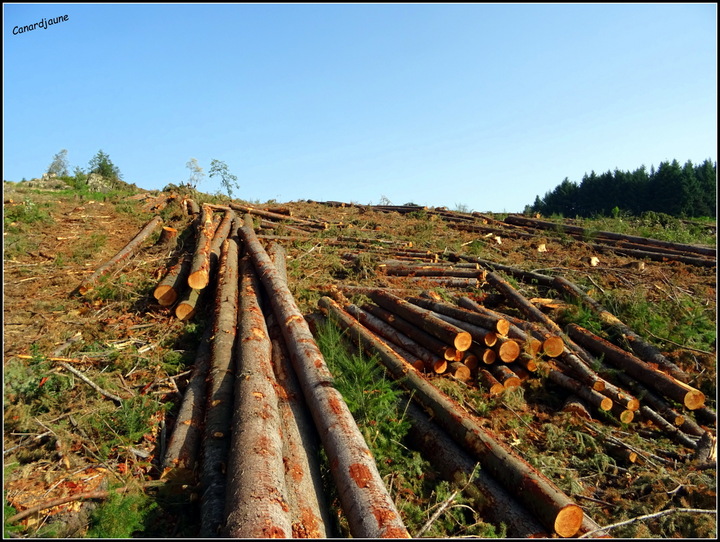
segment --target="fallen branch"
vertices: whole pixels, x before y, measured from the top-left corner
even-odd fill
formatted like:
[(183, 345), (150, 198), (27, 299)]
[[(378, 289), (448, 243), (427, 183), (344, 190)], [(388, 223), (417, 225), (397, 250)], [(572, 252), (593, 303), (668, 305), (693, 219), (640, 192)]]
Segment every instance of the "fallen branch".
[(587, 532), (577, 537), (580, 538), (587, 538), (596, 533), (602, 531), (612, 530), (613, 529), (636, 522), (660, 517), (676, 513), (714, 514), (717, 514), (717, 510), (696, 509), (686, 508), (673, 508), (675, 509), (670, 509), (651, 514), (640, 516), (627, 520), (602, 527), (602, 528)]
[[(112, 490), (104, 490), (85, 492), (51, 500), (29, 508), (5, 519), (6, 523), (13, 523), (21, 520), (43, 510), (78, 500), (104, 499), (115, 493), (125, 493), (137, 487), (138, 486), (125, 486)], [(152, 480), (140, 484), (141, 488), (157, 487), (165, 484), (167, 482), (160, 480)]]
[(93, 289), (95, 282), (103, 275), (107, 273), (116, 265), (123, 260), (127, 258), (136, 251), (141, 244), (154, 230), (162, 221), (162, 217), (155, 215), (129, 243), (118, 252), (111, 259), (101, 266), (89, 277), (82, 282), (78, 288), (79, 293), (83, 295)]
[(60, 366), (61, 366), (79, 378), (101, 394), (102, 395), (116, 402), (120, 405), (123, 401), (121, 398), (105, 390), (95, 383), (82, 373), (65, 362), (58, 362)]

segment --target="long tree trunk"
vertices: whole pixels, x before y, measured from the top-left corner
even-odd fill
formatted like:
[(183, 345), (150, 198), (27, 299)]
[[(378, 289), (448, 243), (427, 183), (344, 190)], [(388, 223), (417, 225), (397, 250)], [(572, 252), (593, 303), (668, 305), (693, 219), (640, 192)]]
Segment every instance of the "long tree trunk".
[[(427, 369), (434, 372), (443, 372), (447, 366), (447, 360), (431, 353), (431, 352), (396, 329), (379, 318), (363, 310), (355, 305), (351, 304), (345, 307), (346, 311), (351, 314), (366, 327), (378, 335), (390, 342), (402, 348), (422, 361)], [(439, 366), (443, 368), (442, 371), (438, 371)]]
[(272, 362), (272, 347), (264, 316), (258, 300), (259, 285), (248, 256), (242, 259), (240, 267), (240, 319), (238, 323), (238, 342), (235, 387), (234, 414), (231, 426), (231, 441), (227, 472), (226, 524), (224, 531), (229, 538), (286, 538), (292, 536), (292, 523), (288, 512), (287, 493), (283, 459), (283, 444), (278, 404), (277, 385)]
[(483, 329), (494, 332), (501, 335), (507, 335), (510, 328), (510, 324), (505, 318), (494, 317), (483, 314), (444, 303), (434, 301), (420, 297), (411, 297), (406, 300), (428, 310), (429, 310), (452, 317), (458, 320), (466, 322)]
[(469, 333), (440, 319), (430, 311), (423, 309), (387, 292), (379, 290), (370, 294), (370, 298), (379, 305), (413, 323), (457, 350), (462, 352), (468, 349), (472, 343), (472, 338)]
[[(272, 344), (272, 361), (278, 385), (278, 407), (281, 420), (283, 443), (283, 458), (288, 501), (292, 523), (292, 538), (325, 538), (330, 524), (330, 519), (323, 492), (319, 460), (319, 452), (320, 440), (306, 404), (279, 327), (274, 314), (270, 313), (267, 317), (268, 329)], [(271, 243), (268, 252), (281, 280), (287, 284), (286, 252), (282, 245)]]
[(320, 306), (348, 331), (352, 338), (370, 352), (377, 353), (389, 372), (405, 387), (414, 392), (413, 397), (427, 409), (432, 411), (435, 418), (453, 437), (460, 444), (471, 450), (490, 473), (534, 512), (544, 526), (564, 537), (573, 536), (581, 526), (583, 519), (583, 510), (574, 503), (549, 480), (499, 441), (460, 407), (456, 402), (435, 387), (418, 372), (407, 364), (383, 343), (378, 341), (362, 326), (328, 297), (323, 297), (319, 302)]
[(203, 431), (205, 407), (206, 378), (208, 372), (210, 356), (210, 341), (213, 331), (212, 325), (207, 327), (198, 347), (193, 368), (188, 385), (185, 391), (163, 459), (163, 477), (188, 483), (192, 483), (200, 448), (200, 441)]
[(156, 227), (162, 223), (162, 217), (156, 216), (142, 228), (140, 232), (108, 261), (100, 266), (92, 275), (83, 281), (78, 288), (79, 293), (84, 295), (89, 291), (93, 289), (96, 282), (100, 277), (110, 272), (118, 264), (129, 257), (137, 251), (145, 239), (154, 231)]
[(211, 357), (208, 381), (201, 478), (201, 522), (200, 537), (217, 537), (225, 519), (224, 508), (226, 493), (226, 483), (225, 468), (227, 464), (230, 441), (230, 428), (233, 406), (233, 383), (234, 377), (232, 363), (238, 311), (238, 251), (237, 238), (233, 236), (224, 242), (220, 265), (218, 271), (219, 279), (216, 289), (213, 326), (213, 336), (211, 342)]
[(209, 282), (210, 276), (210, 258), (211, 246), (214, 232), (213, 221), (213, 212), (207, 205), (203, 205), (198, 225), (196, 236), (196, 246), (188, 279), (188, 283), (191, 288), (197, 290), (201, 290), (206, 287)]
[(249, 254), (270, 298), (273, 311), (281, 326), (282, 332), (291, 355), (291, 359), (327, 454), (343, 508), (353, 537), (409, 537), (408, 533), (394, 504), (383, 483), (371, 454), (344, 400), (333, 384), (333, 378), (303, 316), (298, 309), (287, 286), (280, 277), (266, 252), (257, 239), (254, 230), (245, 223), (240, 230)]
[(630, 349), (638, 356), (648, 362), (653, 363), (666, 370), (675, 378), (686, 383), (690, 381), (690, 377), (676, 365), (663, 356), (658, 349), (646, 341), (615, 316), (573, 283), (562, 277), (555, 277), (553, 286), (559, 293), (568, 295), (583, 302), (599, 316), (603, 324), (615, 331), (626, 341)]
[[(412, 403), (408, 403), (406, 413), (411, 425), (408, 434), (409, 443), (418, 450), (441, 474), (446, 479), (461, 487), (472, 500), (475, 510), (487, 521), (497, 524), (504, 523), (507, 527), (507, 534), (511, 537), (525, 538), (547, 534), (545, 529), (532, 514), (504, 489), (482, 468), (476, 471), (476, 463), (468, 453), (454, 442), (442, 429), (432, 422), (420, 408)], [(474, 477), (470, 479), (473, 472), (477, 472)]]
[(440, 358), (449, 361), (454, 361), (456, 356), (456, 352), (455, 348), (448, 345), (399, 316), (384, 308), (370, 304), (363, 304), (362, 309), (371, 314), (384, 321), (412, 340), (418, 343)]
[(570, 324), (567, 329), (573, 338), (599, 354), (603, 354), (605, 360), (620, 368), (634, 378), (658, 391), (667, 397), (685, 405), (690, 410), (698, 409), (704, 405), (705, 397), (702, 392), (656, 369), (622, 349), (575, 324)]

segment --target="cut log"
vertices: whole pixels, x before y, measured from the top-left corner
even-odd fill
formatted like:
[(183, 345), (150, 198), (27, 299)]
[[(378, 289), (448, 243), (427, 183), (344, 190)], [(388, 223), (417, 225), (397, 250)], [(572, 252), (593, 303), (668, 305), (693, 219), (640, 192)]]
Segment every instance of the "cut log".
[(467, 332), (438, 318), (430, 311), (423, 309), (381, 289), (370, 293), (370, 298), (384, 308), (406, 319), (447, 344), (452, 346), (457, 350), (463, 352), (469, 348), (472, 343), (472, 336)]
[(210, 276), (210, 254), (212, 241), (214, 232), (213, 225), (213, 212), (207, 205), (203, 205), (198, 225), (196, 236), (196, 247), (191, 266), (191, 270), (188, 279), (188, 284), (192, 289), (201, 290), (208, 285)]
[(448, 373), (455, 378), (464, 382), (470, 381), (471, 377), (471, 373), (470, 368), (463, 363), (459, 362), (451, 362), (448, 367)]
[[(268, 329), (272, 344), (272, 356), (273, 366), (278, 384), (278, 407), (281, 419), (283, 444), (283, 458), (290, 516), (292, 520), (292, 538), (323, 538), (327, 536), (327, 528), (330, 524), (329, 510), (324, 497), (319, 460), (320, 440), (308, 409), (303, 397), (301, 388), (290, 361), (290, 357), (274, 314), (270, 313), (267, 318)], [(281, 280), (287, 283), (286, 252), (282, 245), (271, 243), (268, 252)]]
[(596, 239), (605, 239), (626, 241), (659, 247), (664, 247), (686, 252), (691, 252), (711, 256), (715, 256), (715, 250), (711, 247), (707, 247), (677, 243), (642, 237), (622, 234), (604, 231), (592, 231), (580, 227), (533, 219), (528, 218), (515, 215), (510, 215), (504, 219), (506, 223), (554, 231), (561, 231), (586, 238), (591, 236)]
[(541, 311), (511, 285), (494, 272), (487, 273), (487, 282), (506, 297), (508, 302), (523, 313), (529, 320), (539, 323), (547, 328), (547, 330), (558, 334), (562, 333), (561, 328), (551, 319)]
[(445, 372), (448, 364), (446, 360), (435, 355), (421, 345), (381, 319), (363, 310), (354, 304), (346, 305), (345, 310), (354, 317), (367, 328), (388, 342), (400, 347), (423, 361), (425, 368), (429, 371), (440, 373)]
[[(456, 444), (442, 429), (432, 422), (422, 410), (412, 403), (408, 403), (406, 413), (411, 425), (408, 434), (409, 444), (420, 451), (425, 458), (440, 472), (443, 477), (462, 489), (472, 500), (473, 508), (487, 520), (496, 524), (505, 523), (508, 536), (520, 538), (542, 536), (546, 530), (531, 513), (504, 489), (483, 468), (476, 472), (476, 464), (472, 457), (461, 447)], [(474, 471), (476, 476), (469, 480)]]
[(503, 337), (498, 337), (498, 343), (493, 348), (497, 353), (498, 356), (503, 362), (508, 363), (515, 361), (520, 354), (520, 346), (516, 341)]
[(509, 491), (513, 492), (536, 516), (545, 527), (564, 537), (572, 536), (578, 532), (584, 517), (582, 509), (557, 488), (552, 482), (499, 441), (453, 400), (435, 387), (418, 372), (408, 365), (384, 344), (374, 342), (367, 330), (328, 297), (322, 297), (318, 304), (348, 332), (350, 337), (368, 351), (377, 353), (388, 371), (406, 388), (413, 391), (413, 398), (433, 413), (434, 417), (457, 442), (475, 454), (484, 468)]
[(448, 345), (401, 317), (396, 315), (390, 311), (378, 306), (369, 304), (363, 304), (361, 308), (365, 311), (375, 316), (384, 321), (411, 339), (426, 348), (433, 354), (447, 361), (455, 361), (455, 356), (456, 352), (454, 348)]
[(226, 479), (224, 470), (228, 462), (228, 452), (230, 444), (230, 428), (233, 409), (233, 389), (234, 369), (232, 365), (238, 309), (238, 247), (235, 236), (226, 240), (224, 244), (218, 274), (218, 282), (214, 299), (213, 335), (211, 339), (211, 356), (208, 377), (204, 438), (202, 445), (203, 460), (200, 476), (201, 499), (200, 508), (201, 524), (200, 537), (216, 537), (225, 521)]
[(581, 301), (598, 315), (603, 324), (619, 334), (637, 356), (650, 363), (654, 363), (671, 374), (675, 378), (686, 383), (690, 381), (690, 377), (676, 365), (667, 359), (657, 348), (646, 341), (615, 316), (573, 283), (562, 277), (556, 277), (553, 282), (553, 286), (559, 293), (568, 295)]
[(581, 399), (574, 395), (569, 395), (566, 399), (561, 410), (563, 412), (567, 412), (572, 413), (580, 417), (588, 420), (592, 419), (589, 411), (586, 405), (582, 401)]
[(600, 410), (607, 411), (611, 409), (613, 404), (612, 399), (603, 395), (599, 392), (568, 376), (559, 370), (551, 368), (547, 377), (555, 383), (568, 390), (587, 402)]
[(205, 384), (209, 366), (210, 352), (210, 340), (213, 331), (212, 326), (207, 326), (197, 350), (194, 364), (187, 388), (186, 388), (162, 462), (163, 471), (162, 478), (189, 484), (194, 483), (194, 474), (197, 464), (205, 412)]
[(181, 320), (189, 320), (195, 315), (203, 297), (204, 290), (189, 289), (182, 297), (181, 301), (176, 305), (175, 310), (176, 317)]
[(78, 288), (79, 294), (84, 295), (94, 288), (95, 284), (100, 277), (108, 273), (121, 262), (127, 259), (138, 250), (141, 245), (162, 221), (161, 216), (156, 216), (144, 225), (138, 234), (109, 260), (103, 264), (89, 277), (83, 281)]
[(169, 251), (174, 250), (177, 245), (178, 235), (178, 229), (168, 226), (163, 226), (159, 237), (155, 244), (156, 247)]
[(233, 226), (233, 222), (236, 218), (236, 216), (232, 211), (228, 211), (223, 216), (220, 222), (214, 229), (212, 241), (210, 247), (210, 263), (209, 272), (211, 276), (217, 267), (219, 261), (222, 245), (224, 241), (228, 236)]
[(191, 258), (189, 254), (184, 254), (178, 262), (172, 267), (154, 290), (153, 295), (161, 306), (171, 306), (177, 299), (179, 295), (187, 285), (187, 278), (190, 270)]
[(498, 395), (502, 393), (505, 389), (502, 383), (497, 380), (487, 369), (480, 369), (478, 372), (478, 378), (480, 382), (488, 391), (492, 395)]
[(498, 336), (493, 332), (488, 330), (443, 314), (435, 313), (437, 317), (470, 333), (474, 342), (487, 347), (493, 347), (498, 341)]
[(421, 297), (409, 297), (408, 301), (423, 308), (439, 314), (443, 314), (468, 323), (480, 328), (491, 331), (503, 336), (508, 334), (510, 327), (509, 323), (505, 318), (495, 317), (443, 303), (439, 302), (435, 302)]
[(640, 411), (645, 418), (651, 421), (666, 434), (674, 440), (689, 448), (695, 449), (698, 443), (666, 420), (656, 412), (646, 405), (643, 405), (640, 409)]
[(288, 511), (280, 416), (278, 406), (277, 384), (272, 363), (272, 347), (264, 316), (258, 300), (261, 290), (248, 256), (241, 259), (240, 270), (240, 320), (238, 324), (237, 374), (243, 377), (235, 379), (234, 400), (234, 413), (231, 426), (231, 442), (227, 468), (227, 489), (225, 535), (230, 538), (287, 538), (292, 536), (292, 524)]
[(700, 391), (665, 374), (611, 343), (575, 324), (571, 324), (567, 326), (571, 337), (593, 351), (603, 355), (605, 360), (620, 368), (634, 378), (658, 391), (667, 397), (685, 405), (690, 410), (694, 410), (703, 406), (706, 396)]
[(522, 383), (519, 377), (510, 369), (507, 366), (499, 364), (494, 364), (488, 369), (498, 381), (502, 383), (504, 388), (507, 389), (520, 387)]
[(516, 362), (526, 370), (530, 372), (534, 372), (537, 371), (538, 367), (537, 363), (534, 357), (532, 355), (522, 352)]
[(282, 280), (268, 255), (257, 239), (254, 230), (246, 224), (239, 228), (245, 247), (269, 296), (273, 312), (281, 325), (282, 333), (291, 356), (291, 360), (326, 451), (343, 510), (347, 517), (352, 536), (372, 538), (389, 537), (410, 537), (394, 504), (383, 483), (371, 454), (344, 400), (333, 384), (333, 378), (315, 341), (287, 286)]

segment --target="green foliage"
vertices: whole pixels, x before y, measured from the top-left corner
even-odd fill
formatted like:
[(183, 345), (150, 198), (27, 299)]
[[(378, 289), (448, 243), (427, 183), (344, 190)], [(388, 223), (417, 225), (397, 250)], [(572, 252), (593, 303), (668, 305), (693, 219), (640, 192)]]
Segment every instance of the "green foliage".
[(143, 531), (146, 520), (151, 513), (159, 506), (143, 493), (133, 494), (128, 493), (122, 494), (112, 492), (108, 498), (91, 514), (88, 538), (132, 538), (134, 534)]
[(9, 206), (4, 209), (4, 225), (6, 230), (17, 230), (19, 224), (50, 223), (55, 222), (48, 211), (53, 205), (46, 203), (38, 203), (26, 198), (22, 204)]
[(47, 173), (56, 175), (58, 177), (63, 177), (69, 174), (67, 155), (68, 151), (65, 149), (64, 148), (53, 157), (53, 160), (47, 169)]
[(101, 175), (104, 179), (117, 180), (123, 178), (118, 167), (114, 165), (109, 156), (100, 149), (97, 154), (89, 161), (89, 173), (93, 173)]
[(233, 188), (240, 188), (237, 182), (237, 177), (229, 172), (228, 167), (226, 163), (214, 158), (211, 162), (209, 177), (219, 176), (221, 183), (228, 193), (228, 197), (232, 199)]
[(527, 215), (538, 212), (548, 216), (554, 213), (562, 213), (568, 216), (611, 216), (618, 219), (624, 212), (637, 215), (647, 211), (662, 212), (673, 216), (702, 217), (716, 215), (716, 165), (708, 159), (696, 167), (688, 160), (683, 167), (676, 161), (660, 163), (657, 170), (652, 169), (649, 175), (644, 165), (633, 172), (616, 170), (597, 175), (594, 171), (585, 175), (579, 184), (566, 178), (554, 190), (547, 192), (543, 198), (537, 197), (532, 205), (525, 208)]

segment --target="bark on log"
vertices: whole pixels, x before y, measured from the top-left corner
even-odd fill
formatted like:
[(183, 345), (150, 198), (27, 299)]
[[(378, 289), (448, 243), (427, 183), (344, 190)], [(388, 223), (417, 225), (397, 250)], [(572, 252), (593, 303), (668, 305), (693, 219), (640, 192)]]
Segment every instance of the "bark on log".
[(497, 380), (487, 369), (480, 369), (478, 372), (478, 378), (480, 382), (488, 391), (492, 395), (498, 395), (502, 393), (505, 388), (502, 383)]
[(453, 362), (448, 365), (448, 373), (455, 378), (464, 382), (470, 381), (471, 377), (471, 372), (470, 368), (463, 363), (459, 362)]
[(370, 294), (370, 298), (379, 305), (411, 322), (462, 353), (469, 348), (472, 343), (472, 337), (469, 333), (440, 319), (430, 311), (423, 309), (387, 292), (378, 290)]
[(551, 286), (553, 277), (546, 275), (527, 271), (514, 267), (501, 264), (488, 260), (468, 256), (456, 253), (452, 253), (451, 257), (471, 262), (478, 263), (490, 271), (501, 271), (522, 281), (528, 284), (536, 284), (547, 287)]
[(241, 205), (236, 203), (230, 203), (229, 207), (234, 210), (241, 211), (253, 215), (276, 220), (287, 221), (315, 229), (326, 229), (325, 225), (317, 222), (296, 217), (292, 217), (259, 209), (253, 207)]
[(200, 479), (201, 495), (201, 520), (200, 537), (216, 537), (225, 520), (224, 508), (226, 496), (226, 481), (225, 466), (227, 465), (230, 440), (230, 428), (233, 406), (233, 349), (235, 341), (238, 309), (238, 248), (236, 237), (231, 237), (224, 242), (218, 274), (219, 278), (214, 301), (213, 336), (211, 340), (211, 356), (208, 380), (202, 466)]
[(388, 265), (381, 265), (380, 268), (386, 275), (416, 277), (450, 277), (474, 279), (478, 279), (482, 280), (486, 271), (482, 270), (458, 269), (436, 266)]
[(234, 414), (231, 425), (231, 441), (227, 472), (226, 524), (224, 530), (226, 536), (232, 538), (286, 538), (292, 536), (292, 524), (289, 512), (283, 460), (283, 447), (276, 381), (272, 361), (272, 347), (265, 320), (258, 298), (261, 290), (248, 256), (240, 261), (240, 320), (238, 324), (238, 341), (234, 398)]
[(195, 315), (199, 306), (204, 296), (203, 295), (206, 289), (203, 290), (189, 289), (183, 296), (181, 300), (175, 308), (176, 317), (181, 320), (189, 320)]
[(549, 379), (568, 390), (595, 407), (601, 410), (608, 411), (612, 408), (612, 399), (603, 395), (599, 392), (568, 376), (559, 370), (555, 369), (550, 369), (548, 376)]
[(558, 334), (562, 333), (562, 329), (552, 320), (521, 294), (511, 285), (494, 272), (487, 273), (487, 282), (505, 296), (508, 302), (523, 313), (529, 320), (539, 323), (547, 328), (547, 330)]
[[(273, 366), (278, 384), (278, 407), (281, 419), (283, 443), (283, 460), (285, 467), (285, 476), (292, 527), (292, 538), (325, 538), (330, 520), (323, 492), (319, 460), (319, 437), (304, 399), (279, 327), (274, 314), (270, 313), (267, 320), (272, 346), (272, 356)], [(287, 284), (286, 252), (283, 246), (277, 243), (271, 243), (268, 252), (281, 280)]]
[(161, 306), (171, 306), (177, 299), (179, 295), (187, 285), (187, 278), (190, 270), (191, 258), (190, 254), (183, 254), (178, 262), (172, 267), (154, 290), (153, 295)]
[(587, 407), (580, 398), (574, 395), (569, 395), (566, 399), (561, 410), (563, 412), (567, 412), (575, 414), (580, 417), (588, 420), (592, 419), (589, 411)]
[(375, 305), (367, 304), (363, 304), (362, 309), (386, 322), (412, 340), (418, 343), (440, 358), (449, 361), (455, 361), (456, 350), (435, 337), (420, 329), (410, 322), (386, 309)]
[(445, 371), (448, 365), (446, 360), (435, 355), (426, 348), (411, 339), (386, 322), (370, 313), (363, 310), (354, 304), (346, 305), (345, 310), (371, 331), (378, 335), (386, 341), (402, 348), (423, 361), (425, 368), (429, 371), (440, 373)]
[(236, 216), (231, 210), (225, 213), (220, 222), (214, 230), (210, 248), (210, 261), (209, 272), (212, 276), (218, 265), (220, 257), (221, 249), (223, 243), (230, 233), (233, 226), (233, 221), (236, 220)]
[(693, 449), (697, 448), (697, 442), (689, 437), (676, 427), (666, 420), (656, 412), (646, 405), (642, 405), (640, 411), (645, 418), (651, 421), (666, 434), (678, 442), (687, 447)]
[(412, 403), (408, 403), (406, 414), (411, 425), (408, 434), (409, 445), (421, 451), (423, 456), (440, 472), (443, 477), (460, 487), (464, 487), (467, 494), (472, 500), (474, 509), (487, 521), (497, 525), (504, 522), (509, 536), (522, 538), (540, 536), (547, 531), (531, 513), (505, 490), (482, 467), (468, 485), (468, 481), (475, 469), (476, 463), (470, 455), (453, 441), (442, 429), (432, 422), (420, 408)]
[(287, 286), (282, 280), (269, 257), (259, 242), (252, 228), (245, 224), (240, 230), (247, 252), (252, 259), (256, 270), (269, 295), (274, 314), (281, 325), (282, 332), (291, 355), (291, 359), (327, 454), (342, 506), (347, 518), (353, 537), (410, 537), (392, 500), (383, 483), (371, 454), (343, 398), (333, 385), (333, 379), (321, 353), (311, 334), (306, 321), (298, 309)]
[(156, 243), (155, 242), (155, 246), (164, 250), (174, 250), (177, 245), (178, 237), (178, 229), (168, 226), (162, 226), (161, 233)]
[(155, 229), (158, 225), (162, 223), (162, 217), (156, 216), (144, 225), (138, 234), (109, 260), (103, 264), (89, 277), (83, 281), (78, 288), (79, 294), (84, 295), (93, 289), (96, 282), (100, 277), (110, 272), (115, 266), (135, 253), (143, 242)]
[(506, 389), (521, 387), (521, 379), (510, 369), (506, 365), (494, 364), (488, 369), (503, 386)]
[(188, 283), (191, 288), (197, 290), (201, 290), (206, 287), (209, 282), (210, 274), (210, 257), (211, 245), (214, 233), (213, 224), (213, 212), (207, 205), (203, 205), (196, 235), (196, 247), (192, 262), (191, 269), (188, 279)]
[[(458, 320), (466, 322), (475, 326), (505, 336), (509, 333), (510, 326), (509, 322), (505, 318), (495, 317), (454, 306), (444, 303), (436, 302), (420, 297), (409, 297), (407, 301), (425, 309), (430, 310), (436, 313), (452, 317)], [(493, 346), (489, 343), (488, 346)]]
[(675, 378), (686, 383), (690, 381), (689, 375), (665, 357), (655, 346), (651, 345), (605, 308), (573, 283), (562, 277), (555, 277), (553, 286), (559, 293), (568, 295), (583, 302), (597, 314), (604, 325), (617, 332), (628, 345), (631, 350), (639, 357), (650, 363), (654, 363), (671, 374)]
[(690, 410), (694, 410), (703, 406), (706, 397), (702, 392), (669, 376), (609, 342), (574, 324), (568, 325), (568, 331), (573, 338), (599, 354), (603, 354), (605, 360), (622, 369), (629, 375), (659, 392), (667, 397), (685, 405)]
[(186, 207), (188, 215), (196, 215), (200, 214), (201, 210), (199, 205), (192, 199), (186, 197), (181, 201)]
[(162, 461), (163, 473), (162, 478), (168, 478), (191, 484), (194, 480), (194, 474), (200, 448), (200, 440), (204, 423), (206, 380), (209, 366), (210, 354), (210, 340), (213, 331), (212, 326), (208, 326), (199, 344), (193, 368), (188, 385), (185, 391), (179, 411)]
[(579, 529), (583, 520), (583, 510), (564, 494), (549, 480), (494, 437), (488, 430), (482, 427), (453, 400), (435, 387), (418, 372), (407, 364), (385, 345), (372, 340), (371, 335), (329, 297), (322, 297), (319, 303), (343, 328), (349, 330), (350, 337), (369, 351), (377, 353), (389, 372), (405, 387), (414, 391), (413, 398), (434, 413), (434, 417), (453, 437), (460, 444), (471, 450), (480, 460), (483, 467), (533, 511), (545, 527), (565, 537), (573, 536)]

